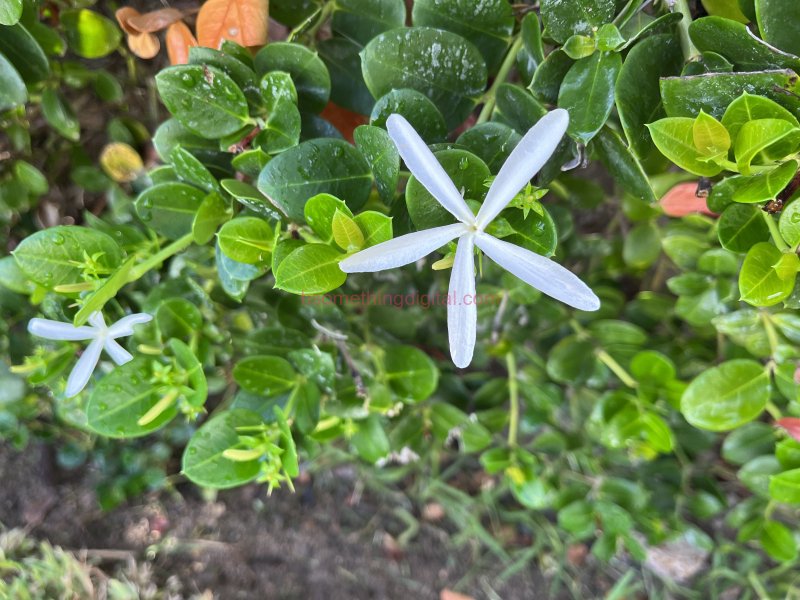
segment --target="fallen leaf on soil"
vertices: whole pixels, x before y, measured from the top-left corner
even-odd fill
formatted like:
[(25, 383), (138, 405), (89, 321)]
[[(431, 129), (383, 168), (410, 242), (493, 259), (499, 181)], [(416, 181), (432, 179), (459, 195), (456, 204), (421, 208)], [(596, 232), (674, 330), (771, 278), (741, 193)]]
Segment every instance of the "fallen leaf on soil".
[(663, 196), (659, 202), (666, 215), (673, 217), (680, 217), (694, 213), (701, 213), (715, 217), (715, 213), (709, 211), (704, 197), (697, 197), (697, 182), (685, 182), (677, 185), (672, 188)]
[(800, 418), (788, 417), (784, 417), (776, 421), (776, 425), (782, 427), (790, 436), (796, 440), (800, 441)]
[(705, 563), (709, 553), (693, 543), (685, 536), (678, 539), (664, 543), (654, 547), (647, 548), (647, 555), (645, 564), (650, 570), (663, 579), (680, 583), (686, 583), (705, 568)]
[(198, 42), (186, 24), (179, 20), (168, 27), (166, 35), (166, 45), (171, 65), (188, 64), (189, 48), (198, 46)]
[(160, 31), (166, 28), (170, 25), (182, 19), (183, 15), (179, 10), (171, 8), (166, 8), (146, 13), (132, 16), (127, 19), (128, 26), (142, 33), (152, 33)]
[(440, 593), (440, 600), (474, 600), (474, 598), (457, 592), (452, 591), (448, 589), (443, 589)]
[(118, 9), (115, 13), (115, 18), (123, 31), (128, 34), (136, 34), (140, 32), (130, 26), (129, 22), (131, 18), (139, 17), (140, 15), (139, 11), (129, 6), (125, 6)]
[(137, 34), (129, 34), (127, 37), (127, 44), (132, 53), (138, 57), (144, 59), (152, 59), (157, 55), (160, 49), (160, 42), (158, 38), (151, 33), (139, 33)]
[(137, 152), (130, 146), (124, 143), (111, 143), (104, 148), (99, 159), (102, 168), (111, 179), (117, 182), (130, 182), (135, 180), (143, 170), (144, 166), (141, 158)]
[(268, 17), (268, 0), (207, 0), (200, 9), (197, 19), (196, 29), (199, 45), (215, 49), (219, 49), (221, 42), (225, 39), (233, 41), (245, 47), (262, 46), (267, 43)]
[(433, 522), (439, 521), (444, 518), (445, 512), (441, 504), (434, 502), (432, 502), (425, 505), (422, 512), (422, 515), (425, 520)]

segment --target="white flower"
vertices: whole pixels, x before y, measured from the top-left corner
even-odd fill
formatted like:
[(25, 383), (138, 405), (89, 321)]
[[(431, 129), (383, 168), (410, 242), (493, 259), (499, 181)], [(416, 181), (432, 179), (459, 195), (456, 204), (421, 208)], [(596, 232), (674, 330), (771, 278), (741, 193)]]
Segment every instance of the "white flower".
[(75, 327), (73, 324), (38, 318), (29, 320), (28, 331), (35, 336), (53, 340), (82, 341), (91, 340), (70, 374), (65, 392), (69, 399), (82, 391), (88, 382), (98, 362), (103, 348), (117, 365), (123, 365), (134, 358), (131, 354), (115, 341), (117, 338), (133, 335), (133, 325), (149, 322), (154, 317), (145, 313), (136, 313), (124, 317), (109, 327), (107, 327), (101, 312), (94, 312), (88, 319), (90, 326)]
[(426, 144), (402, 116), (393, 113), (387, 120), (387, 130), (412, 174), (459, 223), (411, 233), (363, 250), (341, 261), (340, 268), (347, 273), (378, 271), (402, 266), (416, 261), (458, 237), (458, 243), (448, 291), (448, 326), (451, 355), (455, 364), (463, 369), (471, 362), (476, 338), (477, 310), (475, 300), (474, 245), (509, 272), (546, 294), (580, 310), (593, 311), (599, 308), (600, 300), (577, 276), (550, 259), (487, 234), (484, 230), (539, 170), (554, 152), (567, 129), (568, 113), (562, 109), (556, 109), (543, 117), (527, 133), (515, 148), (494, 180), (477, 215), (473, 214)]

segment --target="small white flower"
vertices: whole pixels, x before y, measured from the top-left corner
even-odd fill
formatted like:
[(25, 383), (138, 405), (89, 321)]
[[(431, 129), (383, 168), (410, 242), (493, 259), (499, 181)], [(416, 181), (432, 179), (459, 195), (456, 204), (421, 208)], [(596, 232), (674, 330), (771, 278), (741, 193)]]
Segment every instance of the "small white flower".
[(63, 341), (91, 341), (75, 365), (68, 379), (65, 392), (69, 399), (82, 391), (88, 382), (98, 362), (103, 348), (117, 365), (124, 365), (134, 357), (115, 340), (120, 337), (133, 335), (133, 326), (151, 321), (153, 317), (145, 313), (136, 313), (124, 317), (109, 327), (107, 327), (101, 312), (95, 312), (87, 319), (90, 325), (77, 327), (71, 324), (47, 319), (34, 318), (29, 321), (28, 330), (33, 335), (47, 339)]
[(341, 261), (340, 268), (346, 273), (371, 272), (399, 267), (416, 261), (458, 237), (458, 243), (449, 286), (448, 326), (451, 355), (456, 366), (463, 368), (471, 362), (476, 338), (477, 308), (474, 301), (466, 304), (462, 299), (475, 296), (474, 245), (506, 270), (542, 292), (579, 310), (592, 311), (599, 309), (600, 300), (577, 276), (550, 259), (487, 234), (484, 230), (539, 170), (554, 152), (567, 129), (568, 113), (562, 109), (556, 109), (543, 117), (527, 133), (515, 148), (494, 180), (478, 213), (474, 215), (429, 148), (403, 116), (394, 113), (387, 120), (387, 130), (412, 174), (459, 223), (411, 233), (363, 250)]

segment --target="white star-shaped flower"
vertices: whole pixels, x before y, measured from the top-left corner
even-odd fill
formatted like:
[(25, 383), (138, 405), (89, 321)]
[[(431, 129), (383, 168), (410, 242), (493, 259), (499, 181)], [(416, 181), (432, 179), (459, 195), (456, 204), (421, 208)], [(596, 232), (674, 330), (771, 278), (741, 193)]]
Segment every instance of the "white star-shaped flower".
[(553, 260), (489, 235), (484, 230), (542, 167), (556, 149), (567, 129), (568, 113), (562, 109), (556, 109), (543, 117), (526, 134), (512, 152), (494, 180), (476, 216), (472, 212), (429, 148), (403, 116), (394, 113), (387, 120), (387, 131), (412, 174), (458, 222), (454, 224), (411, 233), (363, 250), (341, 261), (340, 268), (347, 273), (380, 271), (411, 264), (458, 237), (458, 242), (448, 290), (448, 327), (451, 355), (456, 366), (464, 368), (471, 362), (476, 338), (477, 308), (474, 301), (475, 293), (474, 246), (506, 270), (542, 292), (577, 309), (591, 312), (600, 308), (600, 301), (593, 291), (576, 276)]
[(68, 399), (81, 392), (88, 382), (98, 362), (103, 348), (117, 365), (122, 365), (133, 359), (132, 355), (114, 340), (120, 337), (130, 336), (134, 333), (133, 326), (148, 322), (154, 317), (146, 313), (136, 313), (124, 317), (107, 328), (104, 318), (100, 312), (95, 312), (87, 319), (90, 325), (77, 327), (71, 324), (47, 319), (34, 318), (29, 321), (28, 330), (33, 335), (51, 340), (66, 341), (91, 341), (75, 365), (68, 379), (65, 392)]

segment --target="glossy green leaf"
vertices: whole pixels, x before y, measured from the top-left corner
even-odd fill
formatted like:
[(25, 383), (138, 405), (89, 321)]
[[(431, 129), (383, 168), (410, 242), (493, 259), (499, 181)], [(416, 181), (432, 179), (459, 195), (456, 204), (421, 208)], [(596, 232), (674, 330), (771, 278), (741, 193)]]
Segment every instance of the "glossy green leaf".
[(558, 100), (560, 88), (564, 79), (574, 64), (574, 62), (562, 49), (556, 49), (550, 53), (536, 70), (529, 88), (538, 101), (555, 104)]
[(423, 139), (434, 142), (443, 140), (447, 132), (444, 117), (434, 103), (421, 93), (412, 89), (394, 89), (379, 99), (375, 104), (371, 113), (370, 124), (384, 128), (387, 118), (392, 114), (399, 114), (405, 117)]
[(244, 216), (236, 218), (224, 224), (217, 235), (219, 246), (225, 255), (240, 263), (251, 264), (268, 263), (274, 243), (274, 236), (273, 231), (269, 224), (260, 218)]
[(739, 277), (739, 289), (741, 296), (741, 300), (755, 306), (771, 306), (779, 303), (790, 295), (794, 287), (794, 278), (783, 279), (773, 267), (780, 261), (782, 254), (772, 243), (763, 242), (755, 245), (747, 252)]
[(693, 126), (693, 139), (695, 147), (700, 154), (707, 160), (723, 159), (727, 158), (728, 151), (731, 146), (731, 138), (727, 129), (718, 120), (702, 111), (695, 120)]
[(260, 216), (274, 220), (279, 220), (281, 215), (277, 207), (254, 186), (236, 179), (223, 179), (220, 183), (223, 188), (227, 192), (243, 205)]
[(783, 562), (790, 562), (795, 560), (798, 555), (798, 548), (792, 531), (783, 524), (776, 521), (767, 521), (764, 524), (759, 540), (764, 549), (773, 559)]
[(301, 131), (301, 116), (296, 104), (298, 100), (298, 96), (291, 78), (289, 74), (281, 71), (273, 71), (263, 76), (260, 87), (268, 116), (255, 140), (255, 144), (268, 154), (276, 154), (294, 146), (299, 142)]
[(213, 67), (223, 72), (230, 77), (243, 92), (245, 96), (252, 104), (257, 105), (261, 104), (261, 97), (258, 79), (252, 67), (252, 60), (247, 50), (243, 50), (250, 64), (245, 63), (237, 57), (219, 50), (198, 46), (189, 47), (189, 65), (203, 65)]
[(326, 244), (308, 244), (291, 252), (280, 264), (275, 273), (276, 287), (294, 294), (311, 295), (324, 293), (332, 290), (343, 284), (346, 279), (346, 275), (339, 267), (339, 260), (345, 256)]
[(255, 58), (255, 64), (257, 73), (262, 76), (273, 71), (280, 71), (289, 73), (294, 83), (297, 93), (300, 108), (318, 113), (323, 110), (329, 99), (331, 91), (331, 80), (327, 68), (316, 52), (296, 43), (280, 42), (273, 42), (260, 49)]
[(571, 35), (576, 34), (591, 36), (594, 28), (611, 22), (614, 17), (616, 5), (612, 0), (579, 0), (575, 1), (553, 0), (542, 0), (540, 4), (541, 15), (545, 29), (545, 35), (557, 42), (564, 43)]
[(375, 211), (365, 211), (355, 216), (355, 222), (357, 223), (364, 235), (364, 247), (368, 247), (391, 240), (393, 236), (392, 218)]
[(384, 359), (385, 377), (391, 388), (401, 397), (418, 402), (425, 400), (430, 397), (437, 388), (439, 373), (435, 364), (425, 353), (416, 348), (409, 346), (389, 346), (385, 352)]
[(779, 502), (783, 502), (795, 504), (800, 502), (800, 469), (793, 469), (771, 476), (769, 484), (769, 494), (771, 498)]
[(537, 101), (529, 92), (518, 86), (511, 84), (503, 83), (496, 89), (494, 119), (515, 129), (518, 134), (523, 135), (543, 116), (548, 112), (547, 108)]
[(798, 162), (794, 160), (789, 160), (774, 169), (751, 176), (742, 176), (735, 178), (739, 180), (733, 195), (733, 201), (741, 203), (762, 203), (775, 198), (794, 178), (798, 170)]
[(375, 98), (380, 98), (394, 89), (411, 88), (423, 93), (439, 108), (449, 128), (453, 128), (463, 121), (476, 104), (486, 85), (487, 75), (485, 64), (477, 48), (459, 35), (450, 32), (424, 27), (394, 29), (384, 33), (370, 41), (362, 53), (362, 69), (365, 82)]
[(0, 25), (9, 26), (15, 25), (19, 21), (23, 11), (23, 0), (2, 0), (0, 3)]
[(275, 356), (256, 355), (258, 356), (249, 356), (239, 361), (233, 369), (233, 376), (236, 383), (244, 389), (252, 393), (267, 397), (275, 396), (284, 393), (296, 385), (298, 381), (298, 376), (291, 364), (283, 358)]
[(360, 114), (369, 115), (375, 102), (363, 79), (361, 72), (361, 59), (359, 54), (361, 46), (347, 39), (335, 37), (325, 40), (318, 44), (317, 49), (329, 72), (331, 84), (330, 100), (338, 106)]
[(325, 243), (330, 243), (333, 239), (332, 223), (334, 216), (337, 211), (341, 212), (349, 217), (354, 215), (343, 201), (329, 194), (318, 194), (307, 201), (304, 208), (304, 216), (305, 220), (319, 238)]
[(756, 18), (762, 38), (771, 45), (796, 56), (800, 56), (800, 5), (792, 0), (755, 0), (755, 7)]
[(770, 377), (764, 366), (752, 360), (734, 359), (705, 371), (693, 380), (685, 391), (681, 400), (681, 411), (689, 423), (696, 427), (713, 431), (727, 431), (740, 426), (758, 417), (764, 409), (770, 397)]
[(388, 454), (391, 448), (389, 440), (381, 425), (380, 418), (376, 415), (372, 415), (363, 421), (360, 421), (358, 430), (351, 439), (351, 443), (360, 457), (364, 460), (373, 464)]
[(555, 251), (558, 237), (555, 225), (552, 218), (547, 210), (543, 210), (541, 215), (531, 211), (526, 218), (521, 210), (505, 211), (501, 218), (494, 222), (499, 223), (503, 218), (510, 231), (509, 235), (503, 237), (504, 241), (518, 245), (544, 256), (551, 256)]
[(203, 322), (202, 315), (197, 307), (189, 301), (183, 298), (169, 298), (160, 304), (156, 311), (155, 320), (163, 339), (175, 338), (184, 339), (189, 339), (194, 336), (201, 330)]
[(736, 139), (734, 149), (737, 165), (743, 174), (748, 174), (750, 170), (750, 165), (757, 156), (765, 160), (782, 158), (788, 153), (795, 152), (800, 144), (800, 128), (782, 119), (758, 119), (745, 123), (741, 128)]
[(113, 21), (96, 12), (86, 9), (62, 11), (59, 16), (70, 49), (81, 57), (92, 59), (104, 57), (117, 49), (122, 38), (122, 33)]
[(337, 33), (357, 43), (362, 46), (367, 44), (371, 39), (388, 30), (404, 26), (406, 18), (406, 7), (403, 0), (337, 0), (332, 18), (332, 29)]
[(359, 250), (364, 246), (364, 236), (354, 219), (342, 211), (338, 210), (334, 214), (331, 223), (332, 234), (335, 242), (340, 248), (349, 253)]
[(390, 205), (394, 198), (399, 181), (400, 169), (400, 155), (391, 139), (384, 129), (370, 125), (363, 125), (355, 128), (354, 135), (356, 146), (369, 164), (375, 179), (377, 189), (383, 201)]
[(734, 204), (727, 207), (723, 212), (719, 220), (718, 229), (718, 236), (722, 247), (730, 251), (743, 253), (748, 251), (752, 246), (769, 238), (769, 231), (761, 215), (760, 209), (756, 207), (738, 204)]
[(24, 104), (28, 98), (26, 86), (20, 75), (9, 61), (0, 53), (0, 111), (4, 111)]
[(495, 122), (488, 122), (474, 126), (460, 135), (456, 142), (483, 160), (493, 173), (497, 173), (521, 138), (523, 137), (509, 126)]
[(229, 219), (232, 213), (229, 203), (224, 200), (221, 195), (215, 192), (212, 192), (205, 196), (196, 213), (192, 225), (192, 233), (194, 242), (200, 245), (206, 244), (213, 239), (215, 233), (220, 225)]
[(786, 242), (792, 246), (796, 246), (800, 244), (800, 203), (795, 200), (784, 207), (779, 220), (779, 228), (781, 235)]
[(744, 124), (750, 121), (758, 119), (781, 119), (789, 122), (796, 126), (800, 126), (800, 123), (792, 113), (778, 103), (763, 96), (750, 94), (745, 92), (728, 106), (722, 118), (722, 123), (730, 133), (731, 139), (735, 140)]
[(60, 134), (69, 140), (74, 141), (78, 141), (80, 137), (80, 124), (76, 115), (72, 107), (64, 96), (54, 89), (48, 88), (42, 93), (41, 106), (43, 115), (49, 124)]
[(13, 66), (26, 83), (33, 84), (43, 80), (49, 75), (50, 69), (48, 60), (39, 44), (21, 23), (8, 27), (0, 27), (0, 55), (4, 56)]
[(654, 142), (660, 152), (682, 169), (701, 176), (714, 176), (722, 171), (721, 167), (713, 163), (704, 161), (703, 156), (696, 147), (694, 143), (694, 119), (683, 117), (670, 117), (655, 122), (647, 126)]
[(622, 140), (619, 135), (608, 127), (604, 127), (594, 139), (591, 146), (598, 154), (600, 159), (623, 190), (640, 200), (652, 204), (656, 203), (656, 198), (647, 176), (640, 162)]
[(197, 212), (204, 200), (206, 195), (203, 191), (195, 187), (183, 183), (171, 182), (156, 185), (142, 192), (136, 201), (136, 210), (141, 220), (162, 235), (170, 239), (176, 239), (192, 231), (193, 223)]
[(201, 188), (208, 192), (219, 191), (219, 185), (216, 179), (202, 163), (192, 154), (188, 151), (178, 146), (172, 152), (170, 156), (170, 161), (178, 178), (184, 182)]

